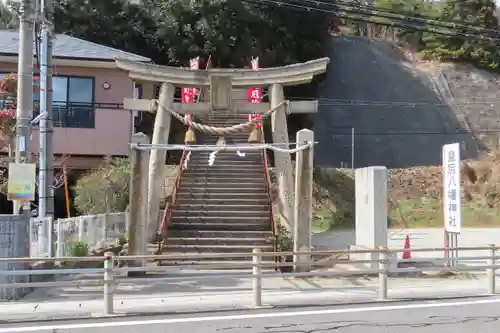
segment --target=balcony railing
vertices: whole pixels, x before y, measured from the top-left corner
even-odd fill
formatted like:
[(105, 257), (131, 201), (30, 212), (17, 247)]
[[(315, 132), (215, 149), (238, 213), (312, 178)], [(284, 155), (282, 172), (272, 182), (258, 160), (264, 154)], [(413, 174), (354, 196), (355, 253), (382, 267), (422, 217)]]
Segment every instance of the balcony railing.
[(54, 103), (53, 108), (53, 127), (79, 128), (95, 128), (95, 107), (93, 103)]

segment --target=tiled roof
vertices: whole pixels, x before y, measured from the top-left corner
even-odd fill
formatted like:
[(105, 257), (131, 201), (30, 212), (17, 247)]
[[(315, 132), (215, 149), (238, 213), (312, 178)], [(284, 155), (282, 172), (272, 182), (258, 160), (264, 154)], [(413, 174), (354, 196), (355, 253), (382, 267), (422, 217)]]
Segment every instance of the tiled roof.
[[(54, 57), (61, 58), (66, 58), (86, 60), (113, 60), (117, 58), (138, 61), (150, 62), (150, 59), (142, 56), (123, 51), (110, 47), (101, 45), (66, 35), (60, 34), (56, 34), (53, 45), (53, 51)], [(19, 46), (19, 35), (17, 31), (11, 30), (0, 30), (0, 54), (7, 55), (17, 55)]]

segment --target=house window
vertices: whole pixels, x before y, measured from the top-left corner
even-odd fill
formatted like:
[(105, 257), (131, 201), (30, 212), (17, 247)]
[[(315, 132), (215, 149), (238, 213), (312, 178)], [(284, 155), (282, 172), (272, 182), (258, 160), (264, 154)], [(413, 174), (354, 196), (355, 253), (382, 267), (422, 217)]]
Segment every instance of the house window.
[[(94, 78), (90, 77), (62, 76), (53, 76), (53, 125), (57, 127), (86, 128), (95, 128), (95, 123), (94, 87), (95, 85)], [(40, 97), (39, 89), (35, 89), (33, 96), (34, 102), (40, 102)], [(39, 103), (35, 103), (34, 117), (39, 113)], [(34, 86), (38, 88), (40, 83), (37, 75), (35, 75)], [(0, 77), (6, 74), (0, 73)]]

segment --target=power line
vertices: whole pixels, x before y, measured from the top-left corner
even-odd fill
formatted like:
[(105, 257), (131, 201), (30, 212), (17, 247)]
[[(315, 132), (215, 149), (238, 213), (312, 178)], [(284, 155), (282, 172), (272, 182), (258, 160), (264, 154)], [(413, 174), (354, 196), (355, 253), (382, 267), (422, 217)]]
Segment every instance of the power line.
[(473, 30), (477, 33), (491, 33), (500, 34), (500, 30), (477, 26), (471, 26), (467, 21), (442, 21), (435, 17), (423, 15), (419, 15), (418, 13), (414, 13), (402, 11), (398, 11), (385, 8), (380, 8), (372, 5), (358, 4), (343, 0), (335, 0), (334, 2), (330, 0), (323, 0), (319, 1), (313, 0), (296, 0), (295, 2), (300, 4), (300, 2), (307, 3), (312, 3), (318, 5), (324, 5), (328, 7), (335, 8), (342, 10), (342, 8), (348, 8), (351, 12), (353, 8), (357, 10), (364, 11), (366, 15), (376, 15), (383, 18), (389, 18), (417, 22), (455, 29), (460, 29)]
[[(397, 22), (382, 22), (365, 18), (368, 16), (376, 18), (380, 18), (380, 16), (376, 14), (369, 15), (365, 13), (360, 13), (357, 11), (355, 12), (362, 15), (357, 17), (339, 13), (338, 11), (316, 7), (307, 6), (290, 3), (286, 3), (278, 0), (242, 0), (240, 1), (260, 5), (269, 5), (277, 7), (293, 9), (310, 12), (313, 11), (331, 14), (336, 17), (349, 20), (391, 27), (396, 27), (416, 31), (424, 32), (453, 37), (460, 37), (468, 39), (478, 39), (486, 41), (500, 41), (500, 39), (489, 37), (479, 34), (475, 34), (460, 32), (443, 31), (429, 27), (419, 26)], [(447, 29), (451, 29), (448, 27), (441, 27)]]

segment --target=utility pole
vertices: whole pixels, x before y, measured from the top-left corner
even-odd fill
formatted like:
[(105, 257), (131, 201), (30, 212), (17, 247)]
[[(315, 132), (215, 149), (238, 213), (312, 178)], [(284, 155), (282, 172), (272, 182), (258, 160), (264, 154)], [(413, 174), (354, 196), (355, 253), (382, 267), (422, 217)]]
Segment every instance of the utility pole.
[[(19, 40), (20, 38), (18, 57), (18, 70), (16, 126), (15, 163), (27, 163), (27, 152), (26, 141), (29, 134), (29, 123), (33, 116), (33, 61), (34, 39), (34, 5), (33, 0), (22, 0), (20, 6), (20, 19)], [(29, 203), (24, 203), (16, 199), (13, 205), (13, 213), (18, 216), (21, 207), (29, 211)]]
[(53, 111), (52, 107), (53, 97), (53, 93), (52, 78), (53, 74), (52, 61), (52, 27), (53, 17), (52, 0), (41, 0), (41, 14), (42, 22), (40, 56), (41, 54), (40, 97), (40, 114), (42, 114), (40, 121), (40, 142), (39, 189), (39, 202), (38, 217), (54, 217), (54, 196), (53, 179), (54, 175), (53, 164)]

